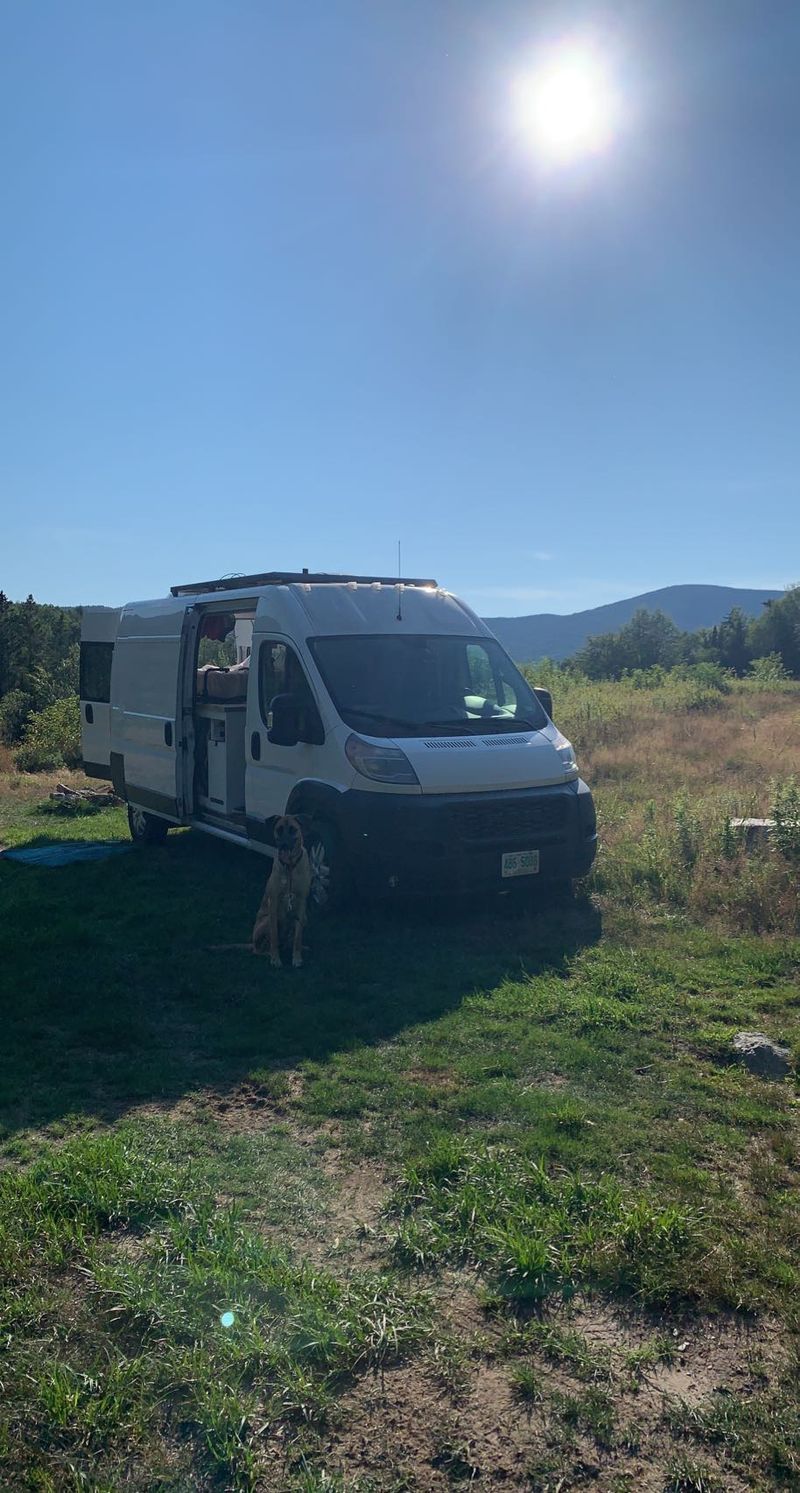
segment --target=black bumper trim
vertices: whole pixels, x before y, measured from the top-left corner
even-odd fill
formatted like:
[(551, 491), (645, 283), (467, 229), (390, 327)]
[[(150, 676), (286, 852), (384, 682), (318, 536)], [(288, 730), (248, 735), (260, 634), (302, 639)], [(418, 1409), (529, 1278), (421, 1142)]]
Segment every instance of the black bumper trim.
[(508, 890), (516, 881), (501, 875), (501, 854), (507, 851), (539, 849), (540, 874), (524, 880), (544, 882), (577, 878), (589, 872), (598, 847), (592, 794), (582, 781), (548, 787), (463, 794), (400, 795), (351, 789), (338, 797), (336, 820), (357, 883), (364, 891), (444, 893), (483, 889)]
[(84, 760), (82, 764), (83, 773), (88, 777), (112, 781), (112, 773), (110, 765), (89, 762)]
[(127, 785), (127, 801), (136, 806), (170, 819), (175, 822), (180, 822), (178, 812), (176, 800), (165, 795), (131, 785)]

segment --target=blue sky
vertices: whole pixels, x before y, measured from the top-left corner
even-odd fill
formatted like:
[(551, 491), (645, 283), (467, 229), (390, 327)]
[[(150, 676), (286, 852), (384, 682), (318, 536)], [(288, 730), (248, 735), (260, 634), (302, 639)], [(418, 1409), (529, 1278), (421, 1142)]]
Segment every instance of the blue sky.
[[(775, 587), (800, 579), (800, 89), (800, 7), (795, 0), (647, 0), (609, 5), (456, 0), (129, 0), (37, 0), (0, 9), (0, 129), (3, 199), (0, 394), (0, 585), (14, 598), (112, 603), (164, 592), (172, 582), (278, 566), (394, 572), (398, 536), (406, 572), (436, 575), (486, 614), (574, 610), (681, 580)], [(557, 170), (543, 165), (510, 128), (510, 87), (521, 68), (568, 36), (590, 36), (610, 59), (625, 105), (619, 136), (607, 153)]]

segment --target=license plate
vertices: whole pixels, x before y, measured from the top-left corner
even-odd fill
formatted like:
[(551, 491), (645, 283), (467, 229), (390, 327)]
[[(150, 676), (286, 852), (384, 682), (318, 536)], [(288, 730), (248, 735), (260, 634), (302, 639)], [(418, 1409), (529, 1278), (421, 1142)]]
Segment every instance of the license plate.
[(501, 859), (501, 873), (503, 878), (535, 874), (539, 872), (539, 849), (526, 851), (503, 853)]

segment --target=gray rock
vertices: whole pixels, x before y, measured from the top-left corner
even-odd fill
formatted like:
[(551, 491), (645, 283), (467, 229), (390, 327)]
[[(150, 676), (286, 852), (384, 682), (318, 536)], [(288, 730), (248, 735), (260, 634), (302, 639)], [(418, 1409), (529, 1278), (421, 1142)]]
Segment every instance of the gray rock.
[(747, 852), (768, 844), (775, 828), (775, 820), (767, 818), (749, 818), (733, 818), (729, 821), (731, 830), (735, 832)]
[(734, 1039), (733, 1047), (739, 1058), (750, 1071), (760, 1076), (772, 1078), (784, 1078), (792, 1071), (791, 1050), (774, 1042), (765, 1033), (755, 1032), (739, 1032)]

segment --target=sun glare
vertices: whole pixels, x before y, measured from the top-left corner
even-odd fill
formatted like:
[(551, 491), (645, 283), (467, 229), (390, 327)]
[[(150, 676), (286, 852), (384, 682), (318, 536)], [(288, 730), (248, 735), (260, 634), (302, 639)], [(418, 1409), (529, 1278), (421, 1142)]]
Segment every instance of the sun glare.
[(517, 81), (515, 92), (515, 125), (526, 144), (546, 161), (556, 164), (604, 151), (613, 140), (619, 123), (619, 99), (612, 79), (600, 56), (591, 48), (565, 43)]

